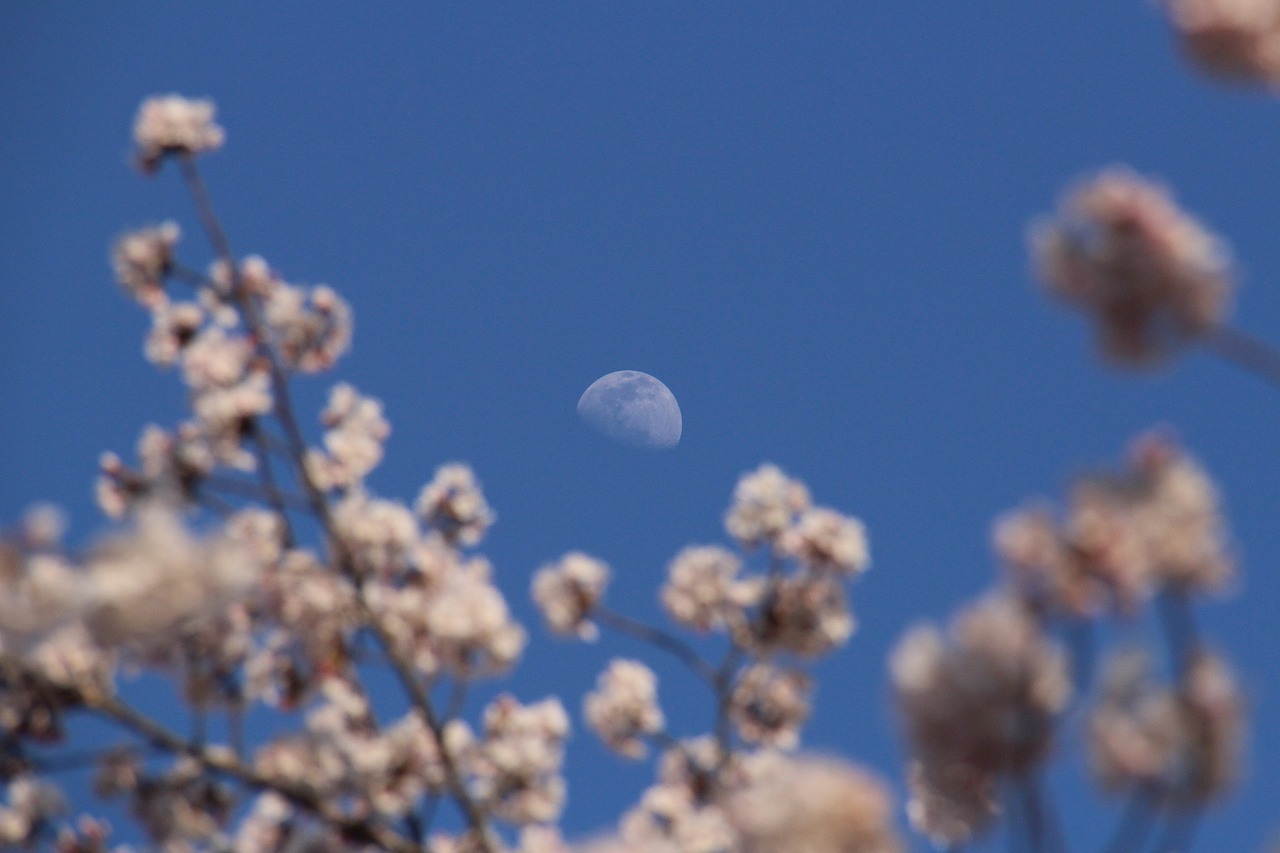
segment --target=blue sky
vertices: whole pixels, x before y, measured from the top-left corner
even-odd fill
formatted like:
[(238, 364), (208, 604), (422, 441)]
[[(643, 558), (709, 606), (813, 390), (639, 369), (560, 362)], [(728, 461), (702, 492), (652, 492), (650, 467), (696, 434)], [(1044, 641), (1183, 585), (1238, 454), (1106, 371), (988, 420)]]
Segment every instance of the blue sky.
[[(870, 763), (898, 783), (898, 747), (885, 685), (884, 656), (907, 624), (945, 615), (993, 581), (987, 529), (994, 515), (1035, 494), (1057, 495), (1074, 471), (1116, 459), (1134, 433), (1170, 423), (1221, 484), (1245, 562), (1239, 593), (1201, 610), (1207, 633), (1238, 662), (1255, 708), (1250, 769), (1237, 797), (1207, 817), (1201, 847), (1256, 850), (1271, 831), (1280, 790), (1280, 677), (1276, 674), (1280, 485), (1277, 391), (1198, 352), (1156, 376), (1115, 375), (1098, 362), (1085, 323), (1043, 300), (1028, 276), (1023, 231), (1078, 174), (1120, 161), (1171, 183), (1184, 204), (1229, 239), (1243, 269), (1237, 324), (1280, 341), (1279, 110), (1267, 95), (1216, 87), (1193, 75), (1176, 55), (1155, 4), (1136, 0), (1050, 4), (920, 1), (847, 4), (281, 4), (0, 5), (0, 399), (0, 518), (12, 519), (37, 498), (67, 506), (79, 542), (103, 527), (90, 490), (100, 451), (131, 453), (141, 426), (182, 416), (181, 385), (140, 358), (147, 318), (112, 284), (106, 253), (122, 230), (172, 216), (184, 225), (188, 261), (210, 259), (174, 174), (144, 180), (129, 166), (130, 125), (142, 97), (171, 91), (214, 98), (229, 141), (204, 170), (237, 252), (262, 254), (291, 281), (333, 284), (355, 308), (356, 344), (337, 375), (384, 401), (394, 432), (374, 489), (411, 500), (439, 463), (461, 458), (474, 466), (499, 517), (485, 549), (535, 641), (510, 687), (527, 699), (557, 691), (573, 711), (610, 655), (651, 653), (619, 639), (585, 647), (551, 640), (526, 599), (531, 572), (572, 547), (590, 551), (614, 565), (613, 605), (651, 619), (664, 566), (683, 544), (723, 540), (721, 518), (737, 476), (768, 459), (808, 482), (819, 501), (860, 516), (869, 526), (875, 566), (852, 592), (862, 627), (849, 646), (822, 667), (810, 742)], [(657, 455), (610, 444), (577, 422), (575, 402), (594, 378), (624, 368), (654, 374), (681, 400), (685, 433), (677, 450)], [(571, 746), (569, 829), (602, 826), (648, 782), (649, 769), (618, 764), (580, 726)], [(693, 731), (706, 711), (674, 668), (656, 658), (676, 724)], [(1088, 796), (1068, 781), (1061, 795), (1075, 849), (1095, 848)], [(301, 383), (302, 410), (316, 411), (329, 380)]]

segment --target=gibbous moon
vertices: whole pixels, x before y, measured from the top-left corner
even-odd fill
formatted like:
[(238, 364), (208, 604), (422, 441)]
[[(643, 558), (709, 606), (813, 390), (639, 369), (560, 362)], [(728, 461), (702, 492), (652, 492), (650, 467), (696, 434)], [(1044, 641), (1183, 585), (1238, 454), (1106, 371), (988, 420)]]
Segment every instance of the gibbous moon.
[(628, 445), (652, 449), (669, 449), (678, 445), (682, 431), (682, 417), (676, 398), (662, 382), (647, 374), (636, 371), (625, 370), (608, 374), (593, 382), (582, 395), (577, 405), (579, 416), (588, 424), (609, 437)]

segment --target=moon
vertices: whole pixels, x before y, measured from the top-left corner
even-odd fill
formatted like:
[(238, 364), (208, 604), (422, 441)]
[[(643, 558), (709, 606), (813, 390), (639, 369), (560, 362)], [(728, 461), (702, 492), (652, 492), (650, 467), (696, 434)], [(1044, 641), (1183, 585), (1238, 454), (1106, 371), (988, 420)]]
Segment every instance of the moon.
[(589, 425), (612, 439), (631, 446), (662, 450), (674, 448), (680, 441), (682, 430), (682, 418), (678, 402), (667, 386), (653, 376), (638, 371), (624, 370), (605, 375), (590, 385), (582, 395), (577, 405), (578, 414)]

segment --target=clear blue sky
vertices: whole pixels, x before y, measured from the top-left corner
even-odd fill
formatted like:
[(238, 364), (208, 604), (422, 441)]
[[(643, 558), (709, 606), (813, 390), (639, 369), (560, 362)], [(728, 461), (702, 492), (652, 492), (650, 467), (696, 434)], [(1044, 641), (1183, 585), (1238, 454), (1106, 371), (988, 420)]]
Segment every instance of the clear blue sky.
[[(471, 462), (500, 518), (485, 549), (534, 639), (511, 688), (528, 700), (558, 691), (573, 712), (609, 656), (644, 651), (620, 639), (587, 647), (550, 640), (527, 600), (530, 573), (570, 548), (586, 549), (614, 565), (613, 605), (656, 620), (655, 591), (667, 561), (685, 543), (722, 541), (721, 517), (737, 475), (769, 459), (809, 483), (818, 500), (864, 518), (875, 564), (852, 594), (862, 626), (849, 647), (823, 666), (809, 743), (866, 761), (899, 782), (898, 748), (885, 685), (885, 654), (908, 623), (942, 616), (991, 584), (990, 519), (1030, 495), (1053, 494), (1081, 467), (1115, 460), (1135, 432), (1170, 423), (1221, 484), (1245, 561), (1240, 594), (1201, 611), (1208, 634), (1238, 662), (1255, 706), (1250, 770), (1239, 796), (1207, 818), (1200, 849), (1255, 850), (1274, 826), (1280, 791), (1279, 393), (1196, 352), (1157, 377), (1115, 376), (1098, 363), (1084, 322), (1045, 302), (1028, 276), (1023, 229), (1079, 173), (1119, 161), (1172, 183), (1183, 204), (1229, 238), (1244, 269), (1238, 325), (1280, 341), (1280, 111), (1271, 97), (1207, 85), (1177, 58), (1155, 3), (1134, 0), (1051, 3), (901, 0), (857, 3), (403, 4), (0, 4), (0, 518), (13, 519), (36, 498), (66, 505), (80, 542), (102, 527), (90, 490), (101, 450), (131, 455), (141, 425), (181, 417), (182, 388), (140, 358), (147, 318), (111, 283), (107, 247), (121, 230), (173, 216), (184, 224), (188, 260), (209, 260), (175, 176), (143, 179), (129, 166), (131, 121), (143, 96), (173, 91), (216, 99), (228, 142), (204, 167), (237, 253), (261, 253), (291, 281), (333, 284), (355, 307), (357, 339), (338, 375), (384, 401), (394, 432), (373, 488), (410, 501), (441, 461)], [(594, 378), (624, 368), (655, 374), (680, 398), (685, 436), (676, 451), (655, 455), (608, 444), (576, 421), (575, 402)], [(579, 832), (608, 822), (649, 780), (649, 768), (619, 764), (579, 725), (570, 749), (568, 827)], [(656, 658), (677, 727), (691, 732), (706, 710), (675, 668)], [(1062, 793), (1075, 849), (1091, 850), (1090, 800), (1069, 783)], [(303, 409), (316, 410), (328, 383), (302, 386)]]

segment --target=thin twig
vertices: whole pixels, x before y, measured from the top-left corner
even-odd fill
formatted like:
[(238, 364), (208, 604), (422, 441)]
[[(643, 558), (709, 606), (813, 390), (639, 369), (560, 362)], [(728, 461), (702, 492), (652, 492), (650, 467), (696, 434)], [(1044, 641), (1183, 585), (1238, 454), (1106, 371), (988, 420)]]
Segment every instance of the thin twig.
[(467, 789), (462, 775), (452, 755), (444, 748), (443, 725), (413, 665), (396, 647), (392, 638), (369, 606), (367, 594), (354, 562), (336, 533), (326, 496), (308, 476), (305, 465), (306, 442), (292, 407), (286, 374), (270, 345), (265, 322), (252, 296), (244, 290), (236, 261), (228, 240), (216, 215), (194, 159), (188, 156), (180, 159), (182, 173), (201, 221), (216, 253), (227, 267), (231, 282), (231, 296), (242, 314), (249, 332), (256, 340), (269, 368), (275, 414), (284, 430), (292, 462), (316, 517), (322, 525), (337, 565), (360, 592), (361, 613), (394, 669), (411, 703), (441, 746), (441, 760), (450, 793), (458, 804), (483, 853), (494, 853), (495, 848), (486, 817)]
[(207, 770), (230, 777), (255, 790), (270, 790), (284, 797), (294, 804), (314, 814), (349, 839), (362, 839), (398, 853), (418, 850), (417, 846), (388, 828), (367, 820), (352, 819), (333, 812), (329, 804), (310, 786), (267, 777), (242, 762), (229, 750), (208, 748), (182, 738), (148, 717), (110, 696), (81, 696), (83, 704), (143, 738), (153, 746), (175, 754), (186, 755), (196, 760)]
[(1178, 681), (1182, 682), (1187, 674), (1199, 646), (1198, 634), (1189, 600), (1184, 592), (1176, 588), (1165, 588), (1157, 598), (1157, 607), (1170, 659), (1171, 667)]
[[(283, 506), (291, 506), (296, 509), (311, 511), (311, 503), (304, 497), (293, 492), (284, 491), (252, 481), (219, 475), (208, 475), (201, 478), (201, 485), (207, 489)], [(282, 511), (276, 507), (277, 512)]]
[(690, 646), (678, 637), (667, 632), (601, 606), (592, 609), (592, 617), (606, 627), (637, 639), (651, 644), (673, 655), (701, 678), (714, 688), (717, 683), (717, 671), (712, 667)]
[(1268, 343), (1244, 331), (1224, 325), (1202, 343), (1208, 351), (1273, 385), (1280, 386), (1280, 351)]
[(1148, 786), (1139, 786), (1133, 790), (1111, 837), (1103, 849), (1103, 853), (1131, 853), (1141, 847), (1155, 824), (1154, 802), (1155, 798), (1154, 791)]
[(715, 734), (719, 754), (715, 772), (718, 777), (728, 763), (731, 753), (731, 738), (732, 732), (730, 710), (739, 667), (744, 652), (738, 644), (734, 643), (729, 650), (717, 670), (714, 685), (717, 700), (716, 709)]
[(1164, 831), (1160, 835), (1154, 848), (1154, 853), (1189, 853), (1199, 821), (1199, 811), (1191, 811), (1172, 816), (1167, 820)]
[(464, 708), (468, 696), (469, 680), (464, 676), (457, 676), (452, 679), (448, 698), (446, 702), (444, 717), (446, 724), (460, 716)]
[(283, 493), (277, 485), (272, 466), (269, 448), (256, 420), (250, 420), (249, 425), (249, 434), (253, 442), (264, 494), (269, 504), (281, 520), (283, 527), (283, 543), (286, 549), (291, 550), (296, 546), (296, 540), (283, 498)]

